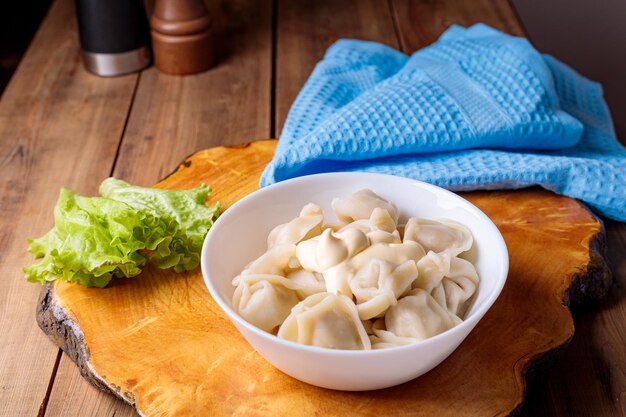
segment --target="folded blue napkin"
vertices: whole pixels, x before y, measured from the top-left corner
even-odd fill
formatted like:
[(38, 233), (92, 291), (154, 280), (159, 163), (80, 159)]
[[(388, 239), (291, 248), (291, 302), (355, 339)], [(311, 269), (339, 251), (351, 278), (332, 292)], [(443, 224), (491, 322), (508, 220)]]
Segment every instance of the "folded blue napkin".
[(554, 58), (539, 54), (525, 39), (513, 37), (481, 24), (466, 29), (456, 26), (447, 30), (436, 43), (409, 56), (381, 44), (352, 40), (340, 40), (330, 47), (324, 58), (316, 67), (291, 108), (273, 158), (262, 175), (261, 186), (298, 176), (330, 171), (361, 171), (385, 173), (413, 178), (458, 191), (481, 189), (515, 189), (538, 184), (557, 193), (581, 199), (602, 215), (626, 222), (626, 150), (617, 142), (608, 109), (603, 99), (600, 85), (585, 78)]

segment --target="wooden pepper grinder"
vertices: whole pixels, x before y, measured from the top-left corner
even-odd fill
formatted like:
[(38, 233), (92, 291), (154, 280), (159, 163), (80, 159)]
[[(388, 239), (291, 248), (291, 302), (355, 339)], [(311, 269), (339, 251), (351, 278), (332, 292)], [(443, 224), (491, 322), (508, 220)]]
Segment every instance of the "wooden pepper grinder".
[(211, 19), (202, 0), (157, 0), (150, 21), (152, 43), (155, 66), (162, 72), (178, 75), (192, 74), (209, 69), (214, 63), (214, 50), (211, 33)]

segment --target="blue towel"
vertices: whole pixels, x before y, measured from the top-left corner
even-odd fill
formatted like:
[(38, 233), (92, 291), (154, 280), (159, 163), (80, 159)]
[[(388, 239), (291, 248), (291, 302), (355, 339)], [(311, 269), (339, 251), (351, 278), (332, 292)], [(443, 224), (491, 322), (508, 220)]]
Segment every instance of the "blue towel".
[(484, 25), (476, 25), (466, 29), (456, 26), (447, 30), (436, 43), (409, 56), (381, 44), (354, 40), (340, 40), (331, 46), (306, 83), (291, 108), (273, 159), (262, 175), (261, 186), (297, 176), (330, 171), (365, 171), (399, 175), (424, 181), (457, 191), (481, 189), (515, 189), (538, 184), (554, 192), (583, 200), (599, 214), (626, 222), (626, 150), (617, 142), (608, 109), (603, 99), (601, 86), (585, 78), (554, 58), (539, 54), (525, 39), (509, 36)]

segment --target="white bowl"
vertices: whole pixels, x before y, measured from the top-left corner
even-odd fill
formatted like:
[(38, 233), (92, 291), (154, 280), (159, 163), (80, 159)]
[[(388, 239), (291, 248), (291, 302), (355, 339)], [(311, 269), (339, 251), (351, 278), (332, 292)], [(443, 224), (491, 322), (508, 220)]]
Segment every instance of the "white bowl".
[[(261, 189), (240, 200), (221, 215), (208, 233), (202, 249), (201, 266), (205, 282), (214, 299), (253, 348), (278, 369), (299, 380), (321, 387), (342, 390), (369, 390), (390, 387), (413, 379), (429, 371), (440, 363), (454, 351), (493, 304), (504, 286), (508, 270), (508, 255), (505, 243), (499, 231), (488, 217), (468, 201), (444, 189), (418, 181), (395, 176), (357, 172), (310, 175), (281, 182)], [(399, 208), (401, 222), (412, 216), (433, 219), (443, 217), (458, 221), (470, 229), (474, 237), (474, 247), (464, 257), (474, 262), (481, 279), (474, 301), (462, 323), (436, 336), (418, 343), (386, 349), (364, 351), (336, 350), (302, 345), (281, 339), (257, 328), (240, 317), (233, 309), (231, 303), (234, 288), (230, 282), (245, 266), (265, 251), (267, 236), (272, 228), (295, 217), (306, 203), (313, 202), (323, 207), (325, 222), (332, 222), (335, 218), (330, 207), (331, 198), (345, 196), (364, 188), (370, 189)]]

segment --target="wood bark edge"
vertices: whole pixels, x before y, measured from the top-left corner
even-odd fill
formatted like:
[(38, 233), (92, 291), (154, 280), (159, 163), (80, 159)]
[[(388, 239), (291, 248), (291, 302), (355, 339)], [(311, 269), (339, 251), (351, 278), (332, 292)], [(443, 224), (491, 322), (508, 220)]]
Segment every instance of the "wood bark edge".
[[(563, 304), (569, 309), (570, 314), (578, 308), (592, 304), (604, 298), (607, 294), (613, 282), (613, 277), (610, 269), (606, 261), (607, 255), (606, 233), (603, 221), (581, 202), (576, 201), (591, 214), (601, 226), (598, 233), (591, 237), (589, 244), (589, 262), (585, 268), (572, 276), (569, 287), (564, 292), (562, 299)], [(543, 353), (536, 355), (523, 370), (524, 387), (523, 400), (511, 411), (510, 415), (515, 416), (521, 413), (525, 398), (528, 393), (528, 387), (537, 381), (544, 378), (546, 374), (555, 363), (562, 351), (568, 346), (572, 339), (570, 339), (563, 344)]]
[(590, 261), (586, 268), (573, 276), (572, 280), (569, 287), (565, 292), (563, 296), (563, 303), (572, 310), (599, 300), (606, 296), (613, 282), (612, 273), (606, 261), (607, 257), (607, 248), (605, 227), (603, 221), (594, 214), (583, 203), (577, 202), (582, 206), (593, 216), (600, 225), (598, 233), (591, 238), (589, 244), (589, 255)]
[(36, 311), (36, 319), (40, 328), (78, 367), (82, 377), (98, 389), (111, 394), (122, 400), (136, 409), (134, 395), (130, 392), (122, 392), (120, 388), (107, 382), (105, 377), (100, 375), (94, 370), (89, 361), (89, 350), (84, 341), (84, 335), (78, 324), (64, 308), (57, 303), (51, 283), (47, 283), (41, 288)]

